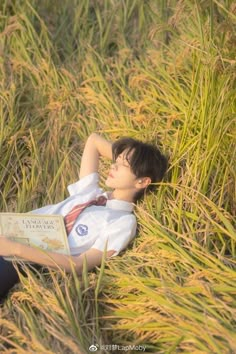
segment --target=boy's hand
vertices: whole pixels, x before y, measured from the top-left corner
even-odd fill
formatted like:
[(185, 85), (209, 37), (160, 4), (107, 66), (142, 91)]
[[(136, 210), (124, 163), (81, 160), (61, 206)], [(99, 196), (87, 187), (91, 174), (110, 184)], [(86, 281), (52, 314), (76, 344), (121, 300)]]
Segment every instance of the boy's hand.
[(17, 247), (18, 243), (11, 240), (1, 235), (0, 236), (0, 255), (3, 256), (12, 256), (16, 255), (17, 251)]

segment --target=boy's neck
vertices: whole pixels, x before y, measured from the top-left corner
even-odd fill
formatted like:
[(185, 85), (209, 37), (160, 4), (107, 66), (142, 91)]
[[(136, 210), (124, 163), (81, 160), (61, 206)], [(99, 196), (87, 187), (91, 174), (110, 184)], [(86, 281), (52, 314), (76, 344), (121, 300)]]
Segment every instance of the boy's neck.
[(134, 202), (133, 192), (131, 195), (130, 191), (124, 190), (113, 190), (113, 191), (108, 193), (108, 198), (110, 199), (114, 199), (121, 200), (132, 203)]

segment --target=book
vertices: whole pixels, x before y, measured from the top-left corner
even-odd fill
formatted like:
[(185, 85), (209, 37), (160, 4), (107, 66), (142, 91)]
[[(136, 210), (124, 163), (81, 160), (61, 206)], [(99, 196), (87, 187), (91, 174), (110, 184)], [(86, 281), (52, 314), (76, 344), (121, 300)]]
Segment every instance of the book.
[[(69, 255), (70, 254), (68, 240), (63, 218), (61, 215), (44, 215), (25, 213), (0, 213), (0, 235), (9, 238), (14, 241), (31, 246), (35, 246), (43, 250)], [(4, 257), (9, 260), (16, 257)]]

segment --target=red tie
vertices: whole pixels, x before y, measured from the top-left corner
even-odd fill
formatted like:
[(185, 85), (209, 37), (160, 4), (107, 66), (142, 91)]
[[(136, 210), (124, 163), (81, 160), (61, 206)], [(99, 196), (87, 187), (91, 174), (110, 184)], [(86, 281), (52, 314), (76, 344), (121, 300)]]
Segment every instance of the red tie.
[(99, 196), (97, 199), (89, 201), (85, 203), (76, 205), (76, 206), (72, 208), (72, 209), (64, 218), (65, 227), (67, 232), (67, 236), (70, 233), (76, 220), (80, 214), (81, 214), (84, 209), (92, 205), (105, 206), (107, 201), (107, 198), (103, 196)]

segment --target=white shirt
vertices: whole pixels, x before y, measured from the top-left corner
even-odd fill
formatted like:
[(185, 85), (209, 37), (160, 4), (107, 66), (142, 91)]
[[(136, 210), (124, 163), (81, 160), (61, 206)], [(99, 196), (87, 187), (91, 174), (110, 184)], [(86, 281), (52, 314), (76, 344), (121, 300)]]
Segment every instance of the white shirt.
[[(137, 222), (133, 212), (133, 204), (125, 201), (113, 199), (108, 199), (105, 207), (103, 206), (92, 206), (85, 208), (76, 220), (68, 238), (71, 255), (78, 255), (92, 248), (104, 251), (107, 243), (107, 251), (112, 250), (116, 251), (113, 256), (117, 255), (122, 250), (123, 250), (134, 237), (136, 233)], [(98, 186), (99, 178), (98, 173), (93, 173), (82, 178), (77, 182), (68, 186), (70, 197), (57, 204), (51, 205), (32, 211), (32, 213), (39, 214), (59, 214), (64, 216), (68, 214), (74, 206), (81, 204), (94, 199), (101, 195), (108, 197), (106, 193)]]

